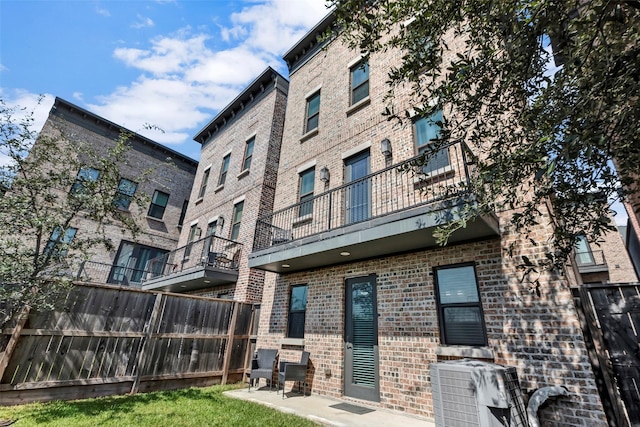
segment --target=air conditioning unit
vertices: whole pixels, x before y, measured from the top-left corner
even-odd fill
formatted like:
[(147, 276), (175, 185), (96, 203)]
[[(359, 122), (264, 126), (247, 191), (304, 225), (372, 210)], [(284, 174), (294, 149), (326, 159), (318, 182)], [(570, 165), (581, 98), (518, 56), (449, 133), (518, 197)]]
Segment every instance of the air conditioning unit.
[(430, 372), (433, 395), (433, 403), (436, 423), (437, 427), (470, 427), (474, 426), (483, 427), (529, 427), (526, 408), (515, 368), (476, 360), (464, 359), (462, 360), (434, 363), (430, 364)]

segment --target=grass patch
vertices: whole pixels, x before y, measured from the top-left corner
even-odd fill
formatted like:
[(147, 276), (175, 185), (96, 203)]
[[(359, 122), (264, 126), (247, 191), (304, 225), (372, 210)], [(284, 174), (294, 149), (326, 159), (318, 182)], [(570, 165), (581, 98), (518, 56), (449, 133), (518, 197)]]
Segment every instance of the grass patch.
[(131, 396), (118, 396), (72, 401), (59, 401), (44, 403), (38, 403), (9, 407), (0, 407), (0, 421), (9, 419), (16, 422), (11, 427), (36, 426), (42, 425), (66, 427), (83, 426), (159, 426), (283, 426), (291, 425), (300, 426), (318, 426), (312, 421), (258, 404), (228, 397), (221, 393), (239, 387), (231, 385), (205, 387), (171, 391), (144, 393)]

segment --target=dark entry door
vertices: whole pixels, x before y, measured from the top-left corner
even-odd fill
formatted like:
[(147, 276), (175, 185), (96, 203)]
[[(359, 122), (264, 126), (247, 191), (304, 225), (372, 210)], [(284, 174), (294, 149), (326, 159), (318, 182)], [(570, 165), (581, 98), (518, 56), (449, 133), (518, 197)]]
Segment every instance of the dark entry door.
[(365, 277), (346, 279), (345, 318), (345, 396), (379, 402), (378, 335), (376, 285), (376, 274)]
[(353, 183), (346, 188), (345, 215), (345, 224), (355, 223), (366, 220), (370, 217), (370, 205), (371, 193), (370, 189), (371, 185), (369, 178), (363, 178), (370, 174), (369, 157), (369, 151), (367, 151), (349, 158), (345, 160), (345, 179), (346, 183)]

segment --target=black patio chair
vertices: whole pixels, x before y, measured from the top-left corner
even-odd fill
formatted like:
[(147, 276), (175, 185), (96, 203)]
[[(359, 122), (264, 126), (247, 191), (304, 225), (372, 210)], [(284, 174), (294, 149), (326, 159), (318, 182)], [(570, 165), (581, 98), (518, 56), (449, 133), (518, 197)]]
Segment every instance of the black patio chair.
[(264, 378), (268, 380), (271, 391), (273, 381), (273, 377), (276, 365), (276, 361), (278, 356), (278, 350), (270, 349), (258, 349), (256, 358), (252, 359), (252, 363), (249, 382), (249, 393), (253, 379), (257, 379), (258, 384), (260, 378)]
[(276, 392), (278, 392), (280, 384), (283, 386), (282, 393), (284, 399), (285, 390), (284, 392), (286, 381), (298, 381), (298, 392), (300, 392), (300, 382), (302, 382), (304, 391), (303, 395), (306, 395), (306, 375), (310, 354), (309, 352), (303, 351), (301, 355), (301, 359), (299, 363), (289, 362), (284, 361), (280, 363), (280, 367), (278, 375), (278, 380)]

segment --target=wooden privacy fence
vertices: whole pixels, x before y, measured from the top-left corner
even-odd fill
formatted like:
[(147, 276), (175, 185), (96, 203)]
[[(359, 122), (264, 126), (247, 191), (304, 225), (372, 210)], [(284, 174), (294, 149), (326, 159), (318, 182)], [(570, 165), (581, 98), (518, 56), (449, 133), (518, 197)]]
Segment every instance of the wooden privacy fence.
[(106, 286), (76, 285), (68, 295), (61, 311), (24, 314), (3, 330), (0, 339), (0, 403), (7, 405), (36, 401), (60, 400), (197, 386), (238, 381), (242, 379), (250, 356), (250, 332), (253, 327), (253, 305), (230, 301)]
[(640, 427), (640, 284), (588, 284), (574, 290), (575, 302), (582, 316), (582, 325), (590, 354), (591, 361), (598, 379), (600, 392), (610, 425), (622, 427)]

